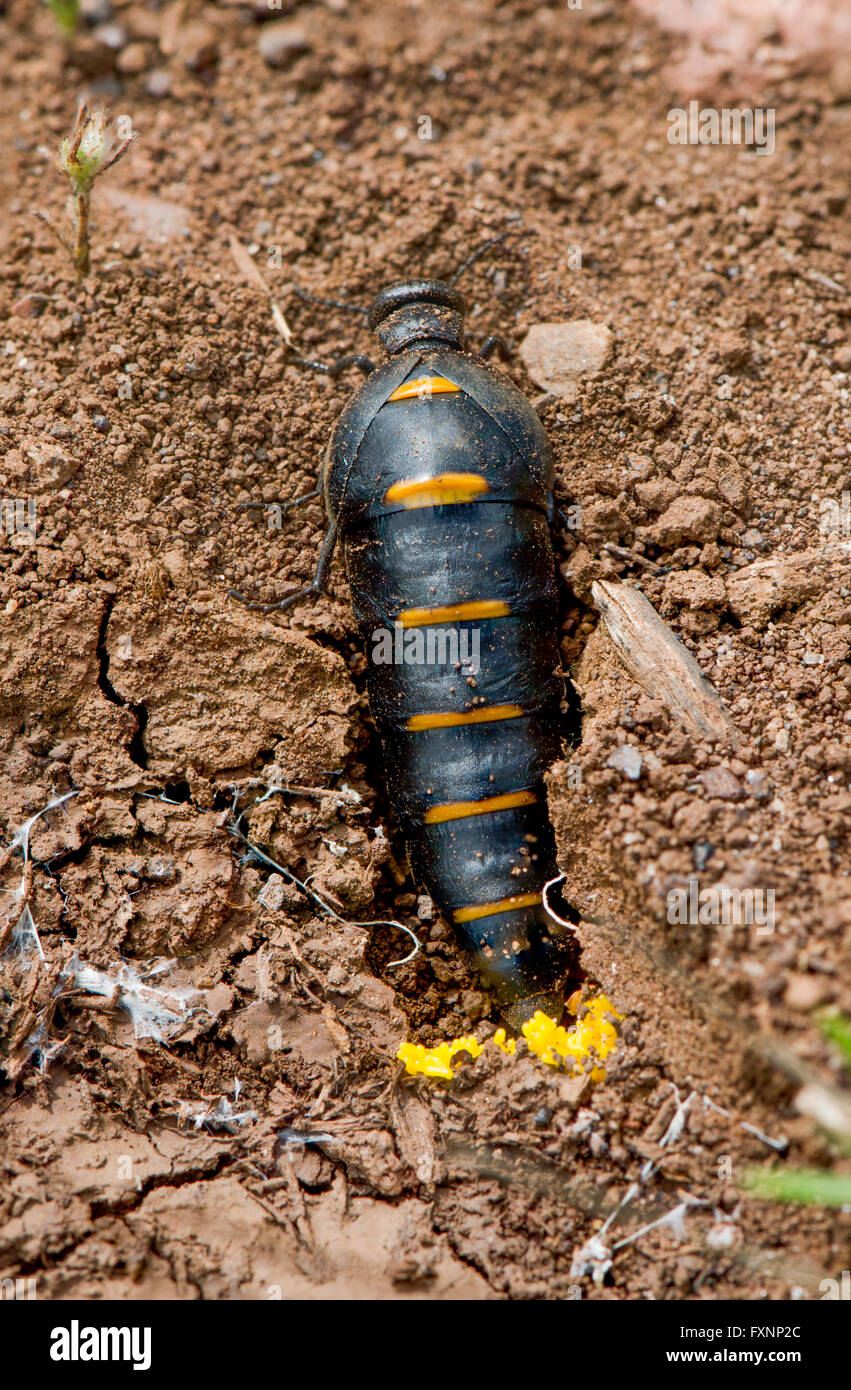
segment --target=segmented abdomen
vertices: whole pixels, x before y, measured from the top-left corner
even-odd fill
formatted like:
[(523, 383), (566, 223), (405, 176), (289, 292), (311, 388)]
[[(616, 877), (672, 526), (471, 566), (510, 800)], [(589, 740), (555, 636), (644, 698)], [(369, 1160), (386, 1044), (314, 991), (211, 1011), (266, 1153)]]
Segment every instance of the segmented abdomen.
[(559, 750), (558, 725), (561, 696), (555, 575), (547, 518), (538, 508), (509, 501), (479, 501), (474, 472), (411, 483), (401, 510), (362, 519), (344, 538), (352, 598), (367, 653), (369, 703), (381, 735), (389, 794), (405, 831), (414, 873), (455, 927), (502, 1007), (524, 998), (558, 992), (572, 949), (542, 905), (542, 888), (558, 874), (543, 777)]

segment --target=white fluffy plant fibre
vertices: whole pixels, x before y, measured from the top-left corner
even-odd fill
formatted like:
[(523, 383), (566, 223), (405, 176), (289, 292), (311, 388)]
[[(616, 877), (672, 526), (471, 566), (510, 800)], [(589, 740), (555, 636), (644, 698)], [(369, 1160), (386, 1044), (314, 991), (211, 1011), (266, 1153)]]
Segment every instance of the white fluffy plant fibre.
[(108, 973), (76, 958), (71, 964), (67, 973), (74, 986), (90, 994), (115, 999), (116, 1005), (130, 1015), (136, 1039), (149, 1038), (162, 1042), (170, 1041), (201, 1006), (202, 994), (196, 989), (171, 986), (156, 987), (145, 982), (146, 978), (166, 972), (174, 965), (172, 961), (155, 961), (135, 969), (125, 962), (121, 962)]

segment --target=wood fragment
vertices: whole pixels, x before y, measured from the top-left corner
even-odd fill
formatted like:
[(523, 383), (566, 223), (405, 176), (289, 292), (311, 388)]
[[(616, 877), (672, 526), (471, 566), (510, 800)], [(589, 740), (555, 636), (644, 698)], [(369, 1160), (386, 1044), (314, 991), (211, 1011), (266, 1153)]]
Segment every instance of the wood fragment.
[(390, 1113), (399, 1153), (404, 1161), (413, 1171), (420, 1182), (427, 1183), (441, 1180), (444, 1174), (436, 1155), (436, 1134), (433, 1113), (418, 1099), (408, 1092), (398, 1092), (393, 1097)]
[(738, 745), (739, 737), (714, 688), (703, 675), (696, 660), (661, 618), (644, 594), (627, 584), (601, 580), (592, 584), (592, 596), (614, 645), (628, 671), (651, 698), (660, 700), (694, 737)]

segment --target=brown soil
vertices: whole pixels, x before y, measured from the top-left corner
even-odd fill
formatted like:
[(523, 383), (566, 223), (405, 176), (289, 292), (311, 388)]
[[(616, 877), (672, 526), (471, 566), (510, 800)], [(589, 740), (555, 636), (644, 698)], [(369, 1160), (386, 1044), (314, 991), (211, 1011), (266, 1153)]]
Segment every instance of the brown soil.
[[(732, 59), (712, 33), (686, 86), (694, 40), (637, 11), (585, 0), (581, 10), (520, 0), (443, 7), (372, 0), (282, 7), (295, 34), (270, 68), (257, 47), (281, 14), (227, 3), (117, 4), (111, 45), (90, 25), (63, 47), (45, 11), (10, 0), (0, 30), (18, 85), (0, 113), (0, 191), (10, 212), (0, 231), (0, 496), (36, 499), (37, 537), (2, 537), (0, 588), (0, 821), (6, 841), (53, 797), (78, 791), (33, 826), (31, 909), (39, 939), (7, 940), (0, 981), (3, 1087), (0, 1277), (35, 1273), (40, 1297), (737, 1298), (819, 1296), (819, 1282), (849, 1266), (851, 1215), (747, 1200), (736, 1185), (746, 1166), (771, 1160), (843, 1168), (843, 1159), (793, 1102), (806, 1075), (844, 1083), (811, 1015), (822, 1004), (850, 1010), (851, 894), (848, 853), (851, 608), (846, 556), (823, 545), (821, 502), (848, 491), (850, 68), (830, 39), (745, 26)], [(445, 924), (419, 908), (384, 801), (344, 574), (335, 565), (329, 596), (282, 617), (248, 612), (226, 596), (233, 586), (273, 600), (310, 575), (324, 523), (320, 506), (284, 515), (279, 533), (241, 503), (307, 493), (352, 378), (333, 384), (290, 365), (263, 295), (243, 278), (228, 248), (229, 226), (250, 250), (307, 355), (371, 349), (358, 318), (297, 299), (290, 285), (359, 303), (400, 275), (444, 275), (518, 215), (526, 229), (468, 272), (471, 337), (582, 317), (610, 327), (614, 352), (573, 403), (540, 398), (565, 501), (581, 502), (582, 531), (562, 538), (565, 660), (582, 699), (580, 741), (551, 774), (552, 805), (570, 897), (583, 913), (584, 966), (627, 1017), (607, 1083), (585, 1092), (532, 1060), (487, 1052), (449, 1087), (401, 1078), (395, 1047), (495, 1024)], [(589, 601), (598, 576), (639, 582), (718, 688), (742, 737), (736, 749), (695, 743), (626, 677)], [(93, 192), (93, 274), (80, 286), (36, 208), (62, 225), (62, 185), (37, 148), (59, 143), (83, 90), (130, 114), (139, 138)], [(693, 98), (777, 108), (777, 153), (668, 145), (666, 111)], [(666, 925), (665, 894), (699, 870), (701, 883), (776, 890), (776, 932)], [(74, 961), (108, 973), (172, 961), (148, 981), (167, 995), (159, 1041), (87, 986)], [(617, 1241), (690, 1199), (682, 1224), (664, 1224), (619, 1249), (602, 1284), (571, 1263), (650, 1158), (660, 1165), (611, 1232)], [(246, 837), (339, 905), (335, 921), (230, 833), (236, 806)], [(425, 947), (411, 964), (392, 966), (410, 945), (398, 929), (355, 925), (388, 916), (410, 925)], [(767, 581), (744, 566), (806, 550), (815, 554)], [(638, 782), (606, 765), (623, 741), (642, 754)], [(689, 1092), (696, 1091), (677, 1142), (658, 1143)], [(21, 852), (6, 859), (1, 887), (19, 889)], [(612, 555), (610, 543), (651, 559), (661, 572)], [(783, 1160), (742, 1122), (789, 1143)], [(532, 398), (541, 396), (516, 358), (509, 370)], [(2, 898), (3, 933), (18, 912)]]

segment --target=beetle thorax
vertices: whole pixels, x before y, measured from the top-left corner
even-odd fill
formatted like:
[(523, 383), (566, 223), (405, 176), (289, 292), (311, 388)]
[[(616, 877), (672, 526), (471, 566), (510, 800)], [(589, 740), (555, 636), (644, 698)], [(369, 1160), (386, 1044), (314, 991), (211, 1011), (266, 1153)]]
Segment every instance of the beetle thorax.
[(381, 292), (373, 302), (369, 314), (369, 322), (384, 348), (390, 355), (418, 346), (438, 345), (462, 350), (464, 343), (464, 300), (460, 293), (452, 287), (439, 281), (418, 280), (399, 283)]

